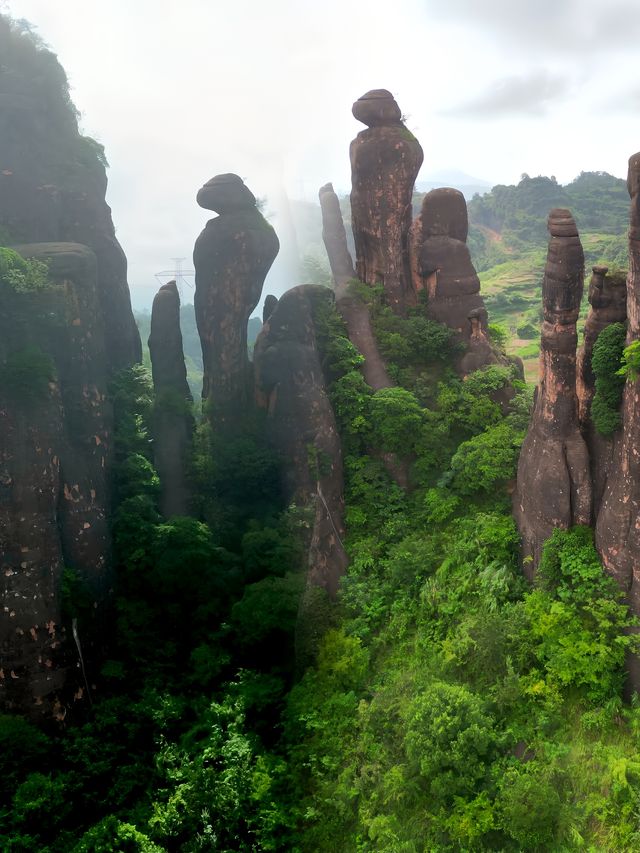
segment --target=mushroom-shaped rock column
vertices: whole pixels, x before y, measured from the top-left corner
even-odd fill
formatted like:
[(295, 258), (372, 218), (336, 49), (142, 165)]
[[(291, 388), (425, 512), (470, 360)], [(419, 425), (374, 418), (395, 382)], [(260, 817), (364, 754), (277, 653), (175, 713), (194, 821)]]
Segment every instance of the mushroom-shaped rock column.
[(542, 290), (544, 318), (541, 337), (540, 374), (532, 420), (520, 454), (514, 505), (514, 512), (521, 536), (524, 573), (532, 579), (539, 562), (543, 544), (555, 528), (567, 528), (576, 524), (590, 524), (592, 495), (587, 447), (579, 429), (576, 387), (576, 357), (577, 335), (576, 326), (583, 289), (584, 256), (576, 225), (569, 210), (554, 209), (549, 213), (548, 226), (550, 238)]
[(190, 493), (186, 475), (194, 425), (191, 411), (192, 397), (187, 380), (180, 323), (180, 299), (176, 283), (172, 281), (160, 288), (153, 301), (149, 344), (154, 388), (153, 434), (154, 440), (154, 460), (161, 482), (161, 511), (166, 518), (179, 515), (187, 515), (189, 511)]
[(583, 346), (579, 349), (577, 357), (577, 387), (579, 416), (581, 429), (589, 450), (593, 487), (594, 517), (597, 518), (602, 497), (611, 465), (614, 442), (613, 437), (604, 436), (596, 430), (591, 418), (591, 406), (595, 393), (595, 377), (592, 366), (592, 358), (594, 346), (601, 332), (609, 325), (626, 322), (626, 276), (622, 273), (608, 274), (608, 268), (604, 266), (593, 266), (588, 298), (591, 306), (585, 324)]
[(353, 116), (368, 127), (351, 142), (350, 151), (352, 178), (351, 204), (353, 233), (355, 243), (357, 276), (369, 285), (383, 284), (385, 301), (397, 313), (404, 315), (408, 307), (415, 304), (415, 295), (411, 283), (408, 242), (412, 218), (412, 197), (415, 180), (423, 161), (423, 151), (418, 141), (402, 122), (400, 109), (390, 92), (382, 89), (369, 91), (353, 104)]
[[(596, 525), (596, 544), (606, 569), (611, 573), (624, 591), (635, 615), (640, 615), (640, 380), (629, 376), (624, 390), (622, 410), (622, 431), (615, 443), (613, 459)], [(629, 269), (627, 280), (628, 345), (640, 339), (640, 152), (630, 158), (627, 184), (631, 200), (629, 239)], [(630, 662), (630, 682), (633, 689), (640, 690), (640, 665), (636, 659)]]
[(194, 250), (196, 319), (202, 347), (204, 368), (203, 399), (209, 403), (212, 419), (218, 426), (232, 428), (245, 412), (251, 398), (251, 380), (247, 350), (247, 323), (260, 298), (265, 278), (279, 250), (279, 242), (274, 230), (258, 210), (255, 197), (236, 174), (222, 174), (208, 181), (196, 195), (199, 206), (219, 213), (216, 218), (209, 220), (196, 241)]

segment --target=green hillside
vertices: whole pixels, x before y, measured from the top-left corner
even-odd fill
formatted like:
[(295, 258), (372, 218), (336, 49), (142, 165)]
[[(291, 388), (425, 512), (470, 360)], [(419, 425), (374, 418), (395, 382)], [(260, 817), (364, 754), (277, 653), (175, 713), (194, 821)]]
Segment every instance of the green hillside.
[[(578, 225), (584, 250), (587, 283), (593, 264), (606, 264), (612, 269), (626, 268), (628, 258), (626, 235), (629, 201), (625, 182), (604, 172), (583, 172), (567, 186), (560, 186), (553, 177), (523, 175), (517, 186), (499, 185), (483, 196), (475, 196), (468, 206), (470, 223), (469, 246), (480, 280), (491, 323), (503, 325), (508, 333), (508, 351), (523, 358), (527, 379), (535, 381), (539, 348), (539, 329), (541, 318), (541, 288), (548, 238), (545, 219), (552, 207), (568, 207), (572, 212)], [(586, 290), (581, 317), (587, 316)]]

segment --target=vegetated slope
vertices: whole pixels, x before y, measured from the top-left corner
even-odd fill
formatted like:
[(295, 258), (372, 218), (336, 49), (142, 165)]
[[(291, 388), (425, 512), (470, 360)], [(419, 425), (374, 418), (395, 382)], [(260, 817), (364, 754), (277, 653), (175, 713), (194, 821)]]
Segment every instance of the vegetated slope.
[[(536, 588), (527, 588), (518, 565), (518, 539), (510, 510), (509, 491), (528, 418), (530, 396), (506, 367), (488, 367), (460, 380), (451, 367), (458, 353), (449, 330), (413, 312), (405, 321), (382, 306), (376, 288), (369, 292), (377, 341), (398, 386), (372, 393), (359, 371), (360, 359), (334, 310), (326, 310), (315, 321), (345, 454), (347, 546), (351, 562), (314, 666), (294, 677), (294, 631), (302, 583), (301, 546), (310, 518), (279, 501), (276, 458), (264, 448), (262, 424), (248, 421), (243, 434), (222, 440), (206, 424), (199, 427), (192, 470), (203, 519), (160, 519), (157, 510), (157, 479), (150, 460), (147, 423), (153, 407), (148, 382), (139, 368), (122, 375), (113, 387), (117, 424), (115, 541), (120, 568), (116, 599), (116, 620), (97, 702), (87, 720), (49, 738), (20, 720), (0, 719), (3, 804), (0, 827), (6, 850), (77, 851), (326, 851), (579, 850), (632, 851), (640, 844), (637, 823), (640, 712), (620, 700), (628, 618), (614, 584), (604, 576), (586, 528), (552, 536)], [(396, 453), (411, 464), (414, 488), (407, 493), (390, 481), (379, 454)], [(77, 587), (67, 590), (65, 619), (82, 618), (91, 604)], [(517, 395), (505, 404), (510, 383)]]
[[(625, 181), (603, 172), (583, 172), (567, 186), (560, 186), (554, 178), (524, 176), (517, 186), (499, 185), (483, 196), (475, 196), (469, 204), (470, 232), (469, 243), (473, 259), (480, 276), (483, 294), (492, 322), (504, 325), (509, 333), (509, 352), (523, 357), (527, 379), (534, 380), (537, 370), (542, 275), (547, 241), (546, 218), (551, 207), (565, 207), (571, 209), (579, 228), (584, 249), (587, 275), (592, 265), (601, 263), (613, 268), (626, 268), (628, 260), (626, 233), (628, 218), (628, 195)], [(586, 317), (586, 294), (581, 317)]]

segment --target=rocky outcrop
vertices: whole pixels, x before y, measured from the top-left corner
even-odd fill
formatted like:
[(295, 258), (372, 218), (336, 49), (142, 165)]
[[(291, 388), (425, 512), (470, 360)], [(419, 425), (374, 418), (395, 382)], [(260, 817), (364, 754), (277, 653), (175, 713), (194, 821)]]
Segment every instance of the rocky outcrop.
[(420, 214), (411, 228), (411, 262), (414, 290), (426, 296), (426, 310), (430, 317), (454, 330), (459, 338), (466, 345), (469, 363), (465, 373), (496, 360), (489, 341), (487, 313), (480, 292), (480, 283), (467, 246), (468, 222), (466, 202), (461, 192), (450, 188), (439, 188), (425, 194)]
[(112, 414), (106, 398), (107, 368), (104, 331), (101, 327), (95, 256), (89, 248), (75, 244), (43, 244), (18, 247), (21, 254), (49, 263), (50, 285), (26, 292), (0, 280), (0, 543), (3, 605), (0, 614), (0, 701), (5, 708), (15, 708), (33, 715), (64, 714), (65, 697), (76, 691), (79, 698), (85, 689), (79, 677), (78, 655), (61, 624), (61, 589), (63, 566), (73, 572), (94, 604), (95, 625), (82, 625), (81, 639), (85, 652), (94, 652), (110, 587), (110, 536), (107, 516), (110, 503), (108, 484)]
[[(640, 383), (629, 376), (624, 391), (622, 409), (622, 431), (615, 443), (612, 463), (596, 525), (596, 544), (606, 570), (613, 576), (624, 591), (633, 613), (640, 616)], [(627, 280), (628, 345), (640, 338), (640, 152), (630, 158), (627, 184), (631, 200), (629, 239), (629, 269)], [(640, 666), (636, 658), (630, 665), (631, 686), (636, 690), (640, 689)]]
[(278, 299), (272, 294), (268, 294), (265, 299), (263, 307), (263, 319), (262, 317), (263, 324), (266, 322), (274, 311), (278, 303)]
[(362, 370), (366, 381), (375, 390), (390, 387), (394, 384), (390, 379), (376, 342), (367, 305), (353, 291), (351, 284), (355, 277), (353, 262), (347, 246), (346, 234), (338, 198), (330, 183), (320, 188), (319, 197), (322, 214), (323, 229), (322, 233), (335, 285), (336, 305), (346, 324), (349, 337), (351, 341), (365, 359)]
[(97, 260), (98, 303), (96, 309), (105, 332), (106, 355), (113, 370), (126, 367), (141, 359), (140, 339), (131, 308), (125, 255), (116, 238), (110, 209), (105, 200), (107, 183), (104, 154), (100, 144), (78, 132), (77, 114), (70, 100), (65, 73), (52, 53), (17, 32), (7, 20), (0, 17), (0, 53), (2, 63), (0, 82), (0, 245), (46, 241), (70, 241), (90, 246)]
[(531, 424), (521, 450), (514, 501), (514, 512), (521, 536), (524, 572), (531, 579), (540, 560), (542, 546), (554, 528), (590, 523), (592, 499), (588, 452), (579, 428), (576, 388), (576, 357), (577, 335), (576, 326), (583, 289), (584, 256), (576, 225), (569, 210), (555, 209), (549, 213), (548, 225), (550, 239), (543, 283), (543, 321), (541, 339), (540, 374)]
[(415, 295), (411, 283), (408, 241), (412, 218), (412, 196), (414, 184), (423, 160), (423, 152), (419, 143), (402, 122), (400, 109), (389, 91), (381, 89), (369, 91), (353, 104), (353, 114), (356, 119), (367, 125), (367, 129), (359, 133), (350, 146), (352, 178), (351, 205), (356, 257), (356, 272), (361, 281), (371, 285), (383, 284), (385, 302), (397, 313), (404, 315), (408, 307), (415, 304)]
[(577, 359), (577, 388), (579, 417), (582, 433), (588, 446), (593, 486), (594, 517), (597, 518), (612, 459), (613, 439), (600, 434), (595, 428), (591, 418), (591, 406), (595, 392), (595, 377), (592, 367), (592, 357), (594, 346), (601, 331), (612, 323), (624, 323), (626, 319), (626, 283), (624, 274), (608, 275), (608, 268), (604, 266), (593, 266), (588, 296), (591, 307), (585, 323), (583, 346), (579, 349)]
[(286, 499), (302, 507), (313, 507), (314, 518), (309, 553), (308, 584), (326, 590), (331, 597), (336, 594), (339, 580), (346, 568), (347, 559), (342, 542), (344, 536), (342, 451), (333, 410), (327, 395), (317, 346), (314, 319), (315, 307), (333, 298), (331, 291), (322, 286), (304, 285), (290, 290), (282, 296), (256, 341), (254, 356), (257, 398), (261, 406), (267, 410), (267, 428), (270, 441), (279, 451), (283, 464), (283, 484)]
[(194, 425), (191, 407), (193, 401), (187, 380), (180, 324), (180, 299), (176, 283), (172, 281), (160, 288), (153, 301), (150, 336), (148, 342), (151, 360), (154, 390), (153, 428), (154, 448), (154, 461), (161, 483), (160, 507), (165, 518), (189, 514), (190, 496), (187, 475)]
[(265, 278), (278, 252), (279, 242), (273, 229), (258, 210), (255, 197), (236, 174), (222, 174), (208, 181), (197, 194), (197, 201), (200, 206), (218, 213), (217, 217), (209, 221), (197, 240), (194, 249), (195, 283), (196, 287), (194, 301), (197, 324), (202, 346), (204, 368), (203, 399), (208, 401), (212, 416), (219, 427), (233, 427), (237, 418), (245, 414), (251, 395), (251, 380), (247, 350), (247, 323), (260, 298)]

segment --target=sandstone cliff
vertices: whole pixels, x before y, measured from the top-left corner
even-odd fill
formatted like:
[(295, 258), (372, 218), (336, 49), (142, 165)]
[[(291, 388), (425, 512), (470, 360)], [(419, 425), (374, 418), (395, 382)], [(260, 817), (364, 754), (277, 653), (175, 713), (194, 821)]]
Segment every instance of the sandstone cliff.
[[(3, 608), (0, 614), (0, 700), (5, 707), (15, 707), (32, 714), (65, 713), (59, 698), (70, 666), (73, 674), (66, 685), (71, 690), (78, 682), (77, 653), (61, 627), (61, 584), (64, 565), (75, 574), (94, 604), (95, 619), (99, 624), (110, 587), (109, 468), (112, 419), (106, 396), (107, 370), (104, 329), (101, 325), (95, 255), (89, 248), (75, 244), (41, 244), (19, 247), (23, 256), (48, 261), (50, 281), (46, 286), (30, 291), (17, 290), (5, 281), (0, 284), (0, 371), (0, 551), (2, 555)], [(82, 638), (90, 649), (91, 636)]]
[[(622, 430), (615, 443), (611, 467), (596, 524), (596, 543), (605, 567), (613, 576), (624, 591), (634, 614), (640, 615), (640, 386), (637, 379), (629, 376), (625, 386), (622, 409)], [(640, 338), (640, 152), (630, 158), (627, 184), (631, 202), (629, 238), (629, 269), (627, 280), (628, 345)], [(637, 660), (631, 664), (631, 687), (640, 690), (640, 666)]]
[(125, 255), (116, 238), (110, 209), (105, 200), (107, 184), (104, 153), (100, 145), (79, 133), (76, 112), (70, 100), (65, 73), (52, 53), (18, 32), (8, 20), (0, 16), (0, 51), (3, 72), (0, 77), (0, 245), (50, 241), (75, 242), (90, 246), (97, 259), (98, 302), (96, 308), (105, 330), (106, 355), (113, 370), (126, 367), (141, 359), (141, 344), (131, 308)]

